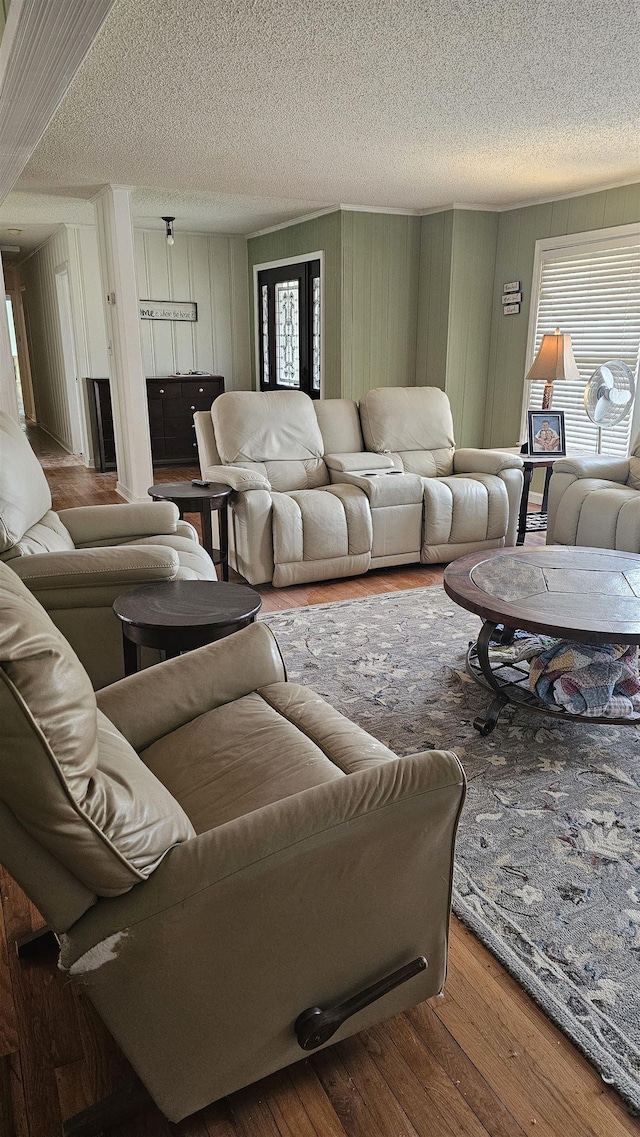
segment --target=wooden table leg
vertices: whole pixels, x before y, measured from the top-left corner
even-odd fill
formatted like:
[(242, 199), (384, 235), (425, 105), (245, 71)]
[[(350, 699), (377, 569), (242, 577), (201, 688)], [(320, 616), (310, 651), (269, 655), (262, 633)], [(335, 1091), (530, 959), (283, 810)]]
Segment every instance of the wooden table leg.
[(137, 644), (132, 641), (126, 634), (124, 624), (122, 631), (123, 642), (124, 672), (126, 677), (137, 673), (138, 669), (138, 649)]
[(229, 581), (228, 548), (228, 516), (226, 502), (218, 513), (219, 543), (220, 541), (220, 555), (222, 559), (222, 572), (224, 581)]
[(210, 556), (213, 557), (212, 513), (211, 507), (208, 501), (204, 501), (201, 514), (203, 541), (203, 546)]
[(518, 531), (516, 544), (520, 546), (524, 544), (526, 533), (526, 524), (530, 486), (533, 473), (533, 467), (525, 465), (523, 473), (524, 479), (520, 505)]
[(548, 513), (548, 502), (550, 482), (553, 471), (553, 466), (547, 466), (545, 473), (545, 482), (541, 509), (541, 513)]

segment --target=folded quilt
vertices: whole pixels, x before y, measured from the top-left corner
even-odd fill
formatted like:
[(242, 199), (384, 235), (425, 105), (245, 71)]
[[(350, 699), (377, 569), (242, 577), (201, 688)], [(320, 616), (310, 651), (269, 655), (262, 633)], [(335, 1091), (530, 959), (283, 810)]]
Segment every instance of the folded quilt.
[(530, 688), (543, 701), (551, 705), (561, 706), (568, 712), (589, 717), (626, 717), (640, 711), (640, 678), (638, 674), (638, 650), (636, 646), (606, 644), (584, 644), (560, 641), (542, 652), (530, 663), (529, 680)]

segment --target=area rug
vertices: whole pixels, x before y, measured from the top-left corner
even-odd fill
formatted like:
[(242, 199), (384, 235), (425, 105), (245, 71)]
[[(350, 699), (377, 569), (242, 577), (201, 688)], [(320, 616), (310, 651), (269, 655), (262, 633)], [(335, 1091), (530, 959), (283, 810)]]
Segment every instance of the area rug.
[(484, 739), (473, 729), (473, 718), (487, 707), (488, 697), (463, 671), (467, 642), (477, 637), (480, 621), (454, 605), (440, 587), (434, 586), (263, 615), (279, 641), (291, 680), (307, 684), (400, 755), (431, 748), (454, 749), (465, 768), (470, 785), (458, 835), (453, 909), (594, 1064), (606, 1083), (614, 1085), (634, 1110), (640, 1111), (640, 732), (632, 726), (574, 723), (508, 706), (493, 734)]

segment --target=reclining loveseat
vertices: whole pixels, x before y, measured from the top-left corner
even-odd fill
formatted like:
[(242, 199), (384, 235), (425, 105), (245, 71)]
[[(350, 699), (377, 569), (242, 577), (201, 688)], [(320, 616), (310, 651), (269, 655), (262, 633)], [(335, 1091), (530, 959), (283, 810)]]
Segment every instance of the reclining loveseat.
[(217, 398), (210, 411), (194, 414), (202, 477), (229, 485), (234, 491), (231, 502), (230, 562), (252, 585), (268, 582), (282, 586), (362, 573), (372, 568), (402, 564), (446, 562), (475, 551), (515, 544), (518, 512), (523, 480), (521, 457), (506, 452), (455, 447), (448, 396), (437, 388), (382, 388), (368, 392), (359, 404), (343, 399), (313, 401), (301, 392), (229, 392)]

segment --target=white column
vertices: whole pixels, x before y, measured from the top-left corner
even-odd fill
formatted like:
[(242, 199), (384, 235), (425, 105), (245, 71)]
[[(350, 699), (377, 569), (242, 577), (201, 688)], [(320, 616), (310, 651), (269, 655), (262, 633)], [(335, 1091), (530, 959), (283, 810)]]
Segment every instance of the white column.
[(1, 254), (0, 257), (0, 406), (0, 410), (4, 411), (17, 421), (19, 421), (19, 414), (15, 373), (10, 341), (8, 319), (6, 304), (6, 291)]
[(94, 200), (101, 276), (105, 309), (109, 356), (109, 365), (118, 479), (117, 490), (127, 501), (148, 500), (147, 490), (153, 481), (148, 409), (139, 322), (139, 302), (135, 271), (134, 242), (130, 206), (130, 191), (126, 186), (105, 186)]

